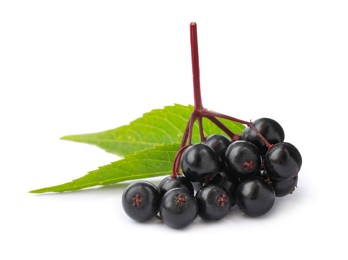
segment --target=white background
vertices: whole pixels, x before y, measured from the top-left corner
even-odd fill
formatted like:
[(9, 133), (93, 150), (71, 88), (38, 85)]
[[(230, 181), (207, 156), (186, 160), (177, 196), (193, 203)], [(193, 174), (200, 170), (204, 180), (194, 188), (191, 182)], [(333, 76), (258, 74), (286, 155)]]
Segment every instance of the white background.
[[(0, 239), (0, 259), (182, 259), (186, 258), (223, 259), (347, 259), (347, 180), (347, 96), (344, 91), (348, 84), (348, 1), (296, 1), (155, 1), (151, 0), (115, 1), (0, 1), (0, 177)], [(215, 223), (205, 223), (199, 220), (185, 230), (173, 230), (156, 220), (143, 224), (135, 223), (124, 214), (121, 205), (121, 196), (124, 185), (60, 194), (38, 195), (28, 194), (29, 190), (66, 182), (119, 158), (93, 146), (58, 140), (63, 135), (101, 131), (123, 125), (152, 109), (176, 103), (185, 104), (193, 103), (189, 35), (189, 24), (192, 20), (198, 22), (202, 91), (205, 107), (247, 120), (266, 116), (276, 119), (285, 128), (286, 140), (296, 145), (303, 155), (303, 166), (300, 174), (298, 188), (293, 195), (278, 200), (269, 215), (256, 219), (245, 217), (235, 208), (227, 218)]]

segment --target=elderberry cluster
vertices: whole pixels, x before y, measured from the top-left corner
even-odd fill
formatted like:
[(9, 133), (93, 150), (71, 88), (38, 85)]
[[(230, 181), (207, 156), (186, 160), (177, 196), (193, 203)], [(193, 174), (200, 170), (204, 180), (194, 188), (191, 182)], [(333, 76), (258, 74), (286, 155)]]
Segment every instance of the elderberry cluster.
[(284, 141), (284, 131), (278, 122), (268, 118), (261, 118), (252, 123), (255, 128), (247, 127), (239, 137), (231, 140), (223, 135), (216, 134), (208, 137), (205, 141), (191, 145), (182, 150), (180, 162), (183, 175), (168, 176), (162, 180), (158, 187), (149, 182), (142, 181), (134, 182), (125, 189), (122, 199), (123, 207), (128, 216), (137, 221), (143, 222), (157, 215), (164, 223), (173, 228), (183, 228), (193, 222), (197, 215), (206, 220), (213, 221), (221, 219), (230, 213), (230, 208), (236, 204), (242, 212), (253, 217), (264, 215), (271, 209), (275, 201), (275, 197), (281, 197), (293, 192), (297, 184), (298, 176), (302, 163), (301, 155), (295, 146)]

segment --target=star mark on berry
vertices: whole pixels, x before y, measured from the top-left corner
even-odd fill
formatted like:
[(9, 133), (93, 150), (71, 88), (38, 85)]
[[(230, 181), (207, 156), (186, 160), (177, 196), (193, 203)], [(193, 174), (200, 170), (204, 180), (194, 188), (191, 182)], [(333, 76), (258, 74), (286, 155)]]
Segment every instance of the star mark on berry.
[(187, 202), (188, 198), (182, 193), (178, 194), (175, 198), (175, 201), (176, 205), (180, 205), (181, 206)]
[(134, 195), (132, 199), (132, 206), (135, 207), (140, 207), (142, 204), (144, 200), (143, 200), (142, 196), (138, 193)]
[(248, 170), (251, 170), (253, 168), (253, 164), (254, 165), (252, 160), (248, 161), (250, 162), (245, 161), (244, 163), (243, 161), (243, 167)]
[(228, 196), (225, 194), (219, 194), (217, 197), (217, 204), (222, 207), (224, 207), (227, 202), (228, 202)]

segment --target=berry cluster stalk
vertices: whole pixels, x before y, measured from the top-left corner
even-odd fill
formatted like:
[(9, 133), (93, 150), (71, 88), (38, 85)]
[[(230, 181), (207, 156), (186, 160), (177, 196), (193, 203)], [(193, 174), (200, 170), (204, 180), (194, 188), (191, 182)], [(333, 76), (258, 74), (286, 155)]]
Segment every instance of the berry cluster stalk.
[(194, 97), (194, 109), (187, 123), (179, 149), (175, 157), (173, 165), (172, 176), (174, 178), (179, 174), (180, 164), (181, 157), (183, 153), (192, 143), (192, 136), (193, 126), (196, 121), (198, 121), (199, 131), (201, 142), (205, 141), (204, 130), (202, 118), (206, 118), (222, 130), (227, 135), (234, 141), (239, 140), (240, 136), (234, 133), (225, 126), (219, 119), (225, 119), (247, 125), (249, 127), (255, 131), (255, 132), (261, 139), (266, 145), (269, 150), (273, 145), (269, 143), (267, 139), (259, 132), (251, 121), (250, 122), (219, 113), (210, 111), (203, 107), (202, 99), (201, 94), (200, 79), (199, 60), (198, 48), (197, 25), (194, 21), (190, 25), (191, 54), (192, 62), (193, 83)]

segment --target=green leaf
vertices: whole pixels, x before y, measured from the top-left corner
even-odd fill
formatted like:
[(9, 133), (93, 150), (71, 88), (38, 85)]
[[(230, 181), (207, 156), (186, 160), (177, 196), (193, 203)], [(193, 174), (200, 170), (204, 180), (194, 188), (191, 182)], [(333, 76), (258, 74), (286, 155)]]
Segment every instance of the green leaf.
[[(156, 109), (144, 114), (142, 117), (133, 121), (128, 125), (105, 131), (96, 133), (64, 136), (60, 139), (92, 144), (96, 145), (108, 152), (123, 156), (148, 148), (166, 144), (176, 144), (180, 142), (188, 120), (193, 110), (193, 105), (185, 106), (177, 104), (171, 106), (167, 106), (163, 109)], [(209, 135), (215, 133), (223, 133), (220, 129), (213, 124), (208, 119), (203, 119), (205, 135)], [(231, 131), (237, 134), (241, 133), (244, 129), (244, 125), (226, 120), (221, 120)], [(199, 142), (199, 133), (197, 123), (193, 131), (193, 142)]]
[(165, 175), (169, 175), (171, 172), (173, 161), (179, 146), (179, 144), (172, 145), (166, 145), (144, 150), (127, 156), (123, 159), (101, 167), (97, 170), (89, 172), (87, 175), (64, 184), (30, 191), (32, 193), (60, 192), (77, 190), (94, 186), (111, 184), (129, 180), (139, 179)]

